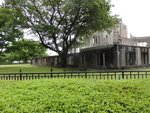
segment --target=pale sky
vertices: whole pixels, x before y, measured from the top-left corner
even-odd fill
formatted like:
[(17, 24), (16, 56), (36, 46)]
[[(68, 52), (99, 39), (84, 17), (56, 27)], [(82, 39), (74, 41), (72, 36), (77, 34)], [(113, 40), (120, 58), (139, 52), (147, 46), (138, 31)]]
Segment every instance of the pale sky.
[[(130, 33), (134, 36), (150, 36), (150, 11), (149, 13), (150, 9), (150, 0), (110, 0), (113, 2), (110, 2), (116, 6), (113, 8), (112, 9), (113, 14), (121, 15), (118, 17), (122, 18), (123, 23), (126, 25), (127, 25), (128, 31), (128, 33)], [(0, 0), (0, 4), (2, 1), (4, 0)]]
[(111, 3), (115, 5), (115, 6), (112, 10), (113, 13), (120, 15), (120, 16), (122, 19), (124, 23), (125, 24), (126, 24), (128, 29), (128, 33), (130, 33), (134, 36), (150, 36), (150, 11), (149, 13), (150, 9), (150, 0), (110, 0), (113, 2)]

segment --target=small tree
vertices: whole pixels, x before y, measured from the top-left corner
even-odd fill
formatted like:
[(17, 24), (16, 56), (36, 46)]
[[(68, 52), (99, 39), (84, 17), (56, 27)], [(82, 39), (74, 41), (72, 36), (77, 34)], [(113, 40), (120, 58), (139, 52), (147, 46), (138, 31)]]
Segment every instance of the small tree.
[(20, 18), (15, 10), (10, 9), (8, 8), (0, 7), (0, 55), (4, 53), (4, 52), (7, 48), (7, 46), (11, 43), (12, 43), (18, 39), (23, 36), (23, 33), (20, 28), (21, 23), (19, 22), (19, 18)]
[(114, 25), (116, 21), (116, 17), (110, 15), (110, 10), (111, 6), (110, 1), (106, 0), (37, 0), (39, 1), (33, 0), (5, 0), (5, 6), (8, 7), (15, 9), (23, 16), (25, 17), (25, 21), (24, 22), (26, 27), (32, 30), (32, 32), (38, 36), (43, 46), (51, 50), (57, 52), (61, 59), (61, 64), (62, 66), (66, 66), (67, 60), (67, 56), (69, 49), (70, 48), (78, 41), (80, 41), (81, 37), (84, 38), (82, 37), (90, 36), (93, 32), (98, 31), (106, 30), (106, 29), (111, 27)]
[(42, 45), (42, 44), (36, 41), (24, 39), (22, 39), (20, 40), (15, 42), (10, 46), (12, 47), (9, 47), (7, 51), (7, 55), (8, 59), (12, 61), (17, 60), (19, 61), (22, 60), (25, 62), (23, 63), (27, 63), (27, 61), (32, 59), (32, 57), (39, 57), (46, 56), (46, 50)]

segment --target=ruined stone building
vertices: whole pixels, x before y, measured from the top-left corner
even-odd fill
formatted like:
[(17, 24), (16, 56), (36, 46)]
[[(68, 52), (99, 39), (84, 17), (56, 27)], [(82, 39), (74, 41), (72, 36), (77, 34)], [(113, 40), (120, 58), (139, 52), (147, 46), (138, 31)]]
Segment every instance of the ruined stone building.
[[(121, 20), (111, 32), (105, 32), (107, 31), (102, 32), (98, 32), (94, 33), (92, 38), (88, 39), (85, 43), (85, 45), (81, 48), (79, 53), (69, 54), (68, 57), (68, 65), (73, 66), (83, 67), (96, 68), (123, 68), (130, 67), (149, 66), (150, 64), (150, 37), (135, 37), (131, 35), (129, 39), (127, 36), (127, 26), (122, 23), (122, 21)], [(57, 64), (57, 60), (59, 60), (59, 56), (51, 56), (49, 57), (37, 58), (33, 58), (32, 63), (38, 65), (43, 65), (56, 66)]]

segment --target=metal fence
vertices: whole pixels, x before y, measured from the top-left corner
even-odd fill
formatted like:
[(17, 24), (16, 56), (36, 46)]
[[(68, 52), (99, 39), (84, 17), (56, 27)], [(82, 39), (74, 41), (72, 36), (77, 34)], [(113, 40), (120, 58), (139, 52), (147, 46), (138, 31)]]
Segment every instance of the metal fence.
[(59, 78), (78, 78), (91, 79), (95, 79), (110, 80), (114, 80), (131, 79), (139, 79), (150, 78), (150, 71), (127, 71), (123, 70), (117, 71), (87, 71), (83, 72), (83, 71), (65, 72), (55, 72), (39, 73), (27, 73), (21, 72), (21, 69), (19, 73), (0, 73), (0, 80), (27, 80), (38, 79), (42, 79)]

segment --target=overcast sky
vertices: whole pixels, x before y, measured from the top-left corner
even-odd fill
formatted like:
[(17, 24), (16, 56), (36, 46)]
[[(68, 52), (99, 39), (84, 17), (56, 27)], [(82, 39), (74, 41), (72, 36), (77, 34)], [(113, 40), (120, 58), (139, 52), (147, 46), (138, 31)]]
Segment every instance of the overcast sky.
[[(128, 28), (128, 33), (130, 33), (135, 36), (150, 36), (150, 11), (149, 13), (150, 9), (150, 0), (110, 0), (113, 2), (111, 3), (115, 5), (115, 6), (112, 10), (113, 14), (117, 14), (121, 16), (118, 17), (122, 18), (124, 24), (126, 24)], [(0, 0), (0, 4), (2, 1), (4, 0)]]
[(112, 4), (116, 5), (115, 6), (112, 10), (114, 14), (119, 14), (125, 24), (127, 25), (129, 33), (133, 34), (135, 36), (150, 36), (150, 11), (149, 13), (150, 9), (150, 0), (112, 0)]

